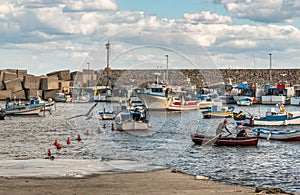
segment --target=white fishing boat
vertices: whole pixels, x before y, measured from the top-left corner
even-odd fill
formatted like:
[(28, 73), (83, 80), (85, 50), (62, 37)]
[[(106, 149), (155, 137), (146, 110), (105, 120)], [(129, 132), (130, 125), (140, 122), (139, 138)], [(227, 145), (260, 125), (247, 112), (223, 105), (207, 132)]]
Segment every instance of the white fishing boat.
[(300, 130), (298, 129), (286, 129), (282, 130), (278, 129), (258, 128), (253, 128), (252, 131), (258, 134), (259, 133), (260, 138), (262, 138), (270, 140), (290, 141), (300, 141)]
[(186, 100), (185, 96), (173, 96), (168, 98), (167, 99), (167, 110), (172, 111), (183, 111), (194, 110), (199, 109), (198, 101), (187, 98)]
[(147, 130), (150, 126), (149, 120), (147, 118), (146, 112), (137, 110), (136, 111), (132, 111), (128, 112), (120, 111), (116, 114), (115, 119), (116, 129), (121, 131), (136, 130)]
[(290, 104), (293, 105), (300, 105), (300, 85), (294, 85), (294, 89), (295, 93), (294, 96), (290, 97)]
[(39, 114), (44, 107), (44, 104), (37, 104), (33, 105), (29, 104), (26, 104), (22, 102), (7, 102), (6, 108), (4, 110), (7, 116), (8, 115), (39, 115)]
[(104, 107), (102, 111), (99, 112), (99, 114), (102, 120), (113, 120), (115, 118), (116, 112), (113, 110), (109, 110)]
[(300, 112), (298, 111), (286, 112), (285, 109), (282, 108), (278, 111), (277, 112), (275, 108), (271, 108), (271, 110), (266, 112), (265, 116), (262, 117), (258, 116), (254, 116), (250, 117), (248, 115), (245, 119), (245, 125), (252, 126), (277, 126), (296, 125), (300, 125)]
[(165, 94), (165, 89), (162, 85), (158, 84), (154, 84), (150, 85), (147, 85), (143, 92), (138, 92), (137, 95), (144, 103), (148, 110), (166, 110), (167, 108), (167, 98)]
[(247, 97), (248, 98), (243, 98), (236, 101), (237, 103), (237, 105), (242, 106), (251, 106), (253, 104), (253, 100), (252, 99)]

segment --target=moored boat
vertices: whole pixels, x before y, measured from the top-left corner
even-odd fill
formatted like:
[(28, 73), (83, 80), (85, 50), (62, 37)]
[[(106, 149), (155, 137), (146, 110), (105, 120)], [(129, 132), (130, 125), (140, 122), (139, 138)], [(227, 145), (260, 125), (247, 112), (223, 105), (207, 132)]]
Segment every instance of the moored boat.
[(100, 111), (99, 114), (102, 120), (113, 120), (115, 117), (116, 113), (112, 110), (106, 110), (106, 108), (103, 108), (103, 111)]
[(6, 108), (4, 109), (7, 116), (8, 115), (39, 115), (39, 114), (44, 107), (44, 104), (32, 104), (34, 105), (22, 103), (21, 102), (17, 103), (12, 102), (8, 102)]
[(256, 133), (259, 133), (260, 138), (262, 138), (270, 140), (290, 141), (300, 141), (300, 129), (295, 130), (293, 129), (281, 130), (277, 129), (259, 128), (253, 128), (252, 131)]
[(180, 97), (173, 96), (168, 98), (169, 101), (168, 102), (167, 110), (172, 111), (185, 111), (199, 109), (199, 106), (197, 101), (195, 100), (185, 99), (182, 95), (180, 99)]
[(213, 140), (214, 141), (214, 145), (219, 146), (257, 146), (258, 142), (259, 136), (251, 137), (217, 137), (216, 136), (215, 141), (213, 136), (207, 136), (194, 133), (196, 134), (192, 134), (191, 137), (192, 141), (196, 144), (205, 144)]
[(237, 103), (237, 105), (242, 106), (251, 106), (253, 103), (253, 99), (246, 97), (248, 98), (242, 98), (236, 101)]
[(204, 111), (202, 111), (202, 114), (204, 118), (229, 118), (233, 116), (234, 107), (232, 106), (226, 107), (222, 107), (219, 109), (218, 110), (218, 106), (212, 106), (212, 107)]
[(5, 118), (6, 114), (5, 110), (0, 107), (0, 120), (4, 120)]
[(247, 116), (245, 119), (245, 125), (250, 126), (277, 126), (296, 125), (300, 125), (300, 113), (299, 111), (287, 112), (277, 111), (273, 108), (272, 107), (271, 111), (267, 111), (265, 115), (266, 116), (260, 117), (259, 116), (249, 117)]
[(142, 111), (136, 110), (137, 111), (132, 111), (128, 112), (120, 111), (117, 113), (116, 114), (115, 119), (116, 129), (121, 131), (136, 130), (147, 130), (149, 127), (150, 126), (149, 121), (146, 114)]

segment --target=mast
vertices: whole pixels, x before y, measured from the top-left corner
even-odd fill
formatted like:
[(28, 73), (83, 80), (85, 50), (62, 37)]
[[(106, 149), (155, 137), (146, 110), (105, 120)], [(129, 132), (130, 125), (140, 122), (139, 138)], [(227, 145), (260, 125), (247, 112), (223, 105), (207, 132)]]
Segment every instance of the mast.
[(107, 54), (107, 68), (109, 68), (109, 61), (110, 47), (110, 42), (109, 41), (104, 45), (106, 46)]

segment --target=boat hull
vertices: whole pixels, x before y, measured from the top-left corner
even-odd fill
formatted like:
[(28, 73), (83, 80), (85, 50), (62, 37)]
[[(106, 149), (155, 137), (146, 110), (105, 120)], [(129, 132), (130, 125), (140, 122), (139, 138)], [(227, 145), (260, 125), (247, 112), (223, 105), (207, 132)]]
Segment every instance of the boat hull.
[(258, 128), (254, 128), (252, 131), (256, 133), (260, 132), (260, 138), (262, 138), (270, 140), (289, 141), (300, 141), (300, 130), (278, 130), (274, 129)]
[(120, 124), (116, 124), (116, 129), (120, 131), (138, 130), (147, 130), (149, 128), (149, 124), (148, 122), (136, 121), (132, 120), (130, 121), (122, 121), (122, 123)]
[(300, 125), (300, 118), (298, 115), (297, 117), (289, 118), (284, 118), (280, 120), (269, 120), (265, 118), (256, 118), (252, 119), (248, 117), (245, 118), (245, 125), (250, 126), (279, 126), (296, 125)]
[(144, 103), (147, 108), (147, 109), (152, 110), (166, 110), (167, 108), (167, 98), (164, 96), (158, 95), (147, 93), (137, 93), (137, 95)]
[(39, 115), (39, 114), (43, 108), (44, 107), (37, 107), (35, 108), (29, 108), (14, 110), (6, 110), (6, 115)]
[(204, 111), (202, 112), (203, 118), (231, 118), (233, 116), (233, 112), (220, 112), (222, 111), (218, 112), (212, 112)]
[[(257, 136), (255, 137), (224, 137), (216, 138), (216, 141), (214, 141), (214, 145), (219, 146), (257, 146), (259, 137)], [(191, 135), (192, 141), (196, 144), (204, 144), (210, 141), (215, 137), (211, 136), (207, 136), (198, 134), (193, 134)]]

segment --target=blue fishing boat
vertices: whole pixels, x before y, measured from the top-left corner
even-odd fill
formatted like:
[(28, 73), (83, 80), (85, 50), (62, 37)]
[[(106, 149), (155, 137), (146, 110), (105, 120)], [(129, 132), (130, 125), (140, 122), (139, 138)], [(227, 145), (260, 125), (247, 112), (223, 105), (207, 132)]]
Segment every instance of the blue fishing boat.
[(39, 115), (39, 114), (44, 108), (44, 104), (29, 104), (21, 102), (7, 102), (6, 108), (4, 110), (7, 116), (8, 115)]
[(252, 131), (258, 134), (259, 133), (260, 138), (262, 138), (270, 140), (290, 141), (300, 141), (300, 129), (295, 130), (291, 129), (285, 130), (274, 129), (262, 128), (253, 128)]
[(273, 107), (271, 110), (266, 112), (265, 116), (262, 117), (258, 116), (250, 116), (252, 117), (247, 116), (245, 119), (245, 125), (252, 126), (277, 126), (296, 125), (300, 125), (300, 112), (298, 111), (288, 112), (276, 111)]

